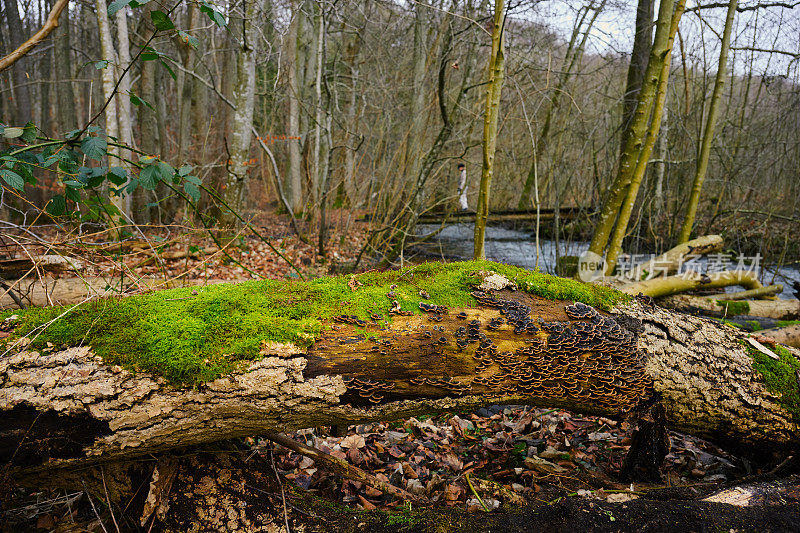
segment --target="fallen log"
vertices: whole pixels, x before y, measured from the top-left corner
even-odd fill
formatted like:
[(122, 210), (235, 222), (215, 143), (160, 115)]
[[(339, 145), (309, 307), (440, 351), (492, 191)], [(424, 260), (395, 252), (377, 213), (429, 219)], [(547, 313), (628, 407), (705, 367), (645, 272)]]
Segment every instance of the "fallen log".
[(671, 309), (687, 312), (699, 312), (706, 315), (716, 317), (745, 315), (768, 318), (779, 320), (793, 320), (800, 319), (800, 300), (739, 300), (733, 301), (727, 300), (722, 293), (718, 299), (677, 294), (660, 299), (661, 304)]
[(770, 338), (776, 342), (797, 348), (800, 348), (800, 323), (788, 326), (775, 328), (759, 331), (760, 335)]
[[(775, 295), (780, 294), (783, 290), (783, 285), (778, 284), (776, 285), (771, 285), (749, 290), (732, 293), (727, 293), (723, 295), (718, 295), (716, 299), (723, 298), (728, 301), (758, 299), (773, 299)], [(714, 299), (716, 298), (708, 296), (707, 299)]]
[(763, 287), (753, 272), (747, 271), (726, 271), (707, 275), (687, 274), (657, 278), (627, 284), (619, 287), (619, 291), (632, 295), (640, 294), (652, 297), (661, 297), (701, 289), (708, 289), (739, 285), (747, 289), (756, 289)]
[(678, 245), (664, 253), (650, 260), (636, 266), (632, 271), (640, 273), (647, 277), (656, 276), (667, 276), (676, 273), (684, 262), (700, 257), (703, 255), (720, 251), (723, 246), (723, 239), (721, 235), (705, 235)]
[(421, 265), (397, 272), (376, 272), (304, 282), (270, 281), (181, 289), (93, 302), (79, 307), (29, 310), (1, 323), (8, 334), (0, 361), (0, 462), (16, 480), (41, 484), (57, 468), (75, 468), (242, 436), (316, 426), (403, 418), (422, 413), (471, 409), (484, 404), (509, 403), (556, 407), (605, 416), (620, 416), (660, 403), (669, 427), (762, 454), (795, 448), (798, 441), (798, 352), (779, 346), (777, 362), (748, 347), (744, 333), (705, 319), (677, 314), (606, 289), (488, 262)]

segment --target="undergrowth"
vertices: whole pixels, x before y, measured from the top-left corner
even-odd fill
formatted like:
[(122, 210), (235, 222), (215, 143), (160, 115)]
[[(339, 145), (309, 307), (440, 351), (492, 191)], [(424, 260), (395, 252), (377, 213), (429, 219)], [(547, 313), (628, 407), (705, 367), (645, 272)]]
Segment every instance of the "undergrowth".
[[(270, 341), (310, 346), (333, 316), (345, 314), (367, 320), (373, 312), (386, 317), (391, 301), (386, 295), (395, 284), (393, 297), (403, 309), (419, 313), (420, 291), (428, 292), (431, 303), (457, 308), (476, 305), (470, 289), (481, 280), (476, 274), (483, 270), (493, 270), (516, 282), (522, 289), (545, 298), (578, 301), (606, 310), (629, 297), (613, 290), (492, 262), (437, 263), (433, 262), (393, 271), (369, 272), (353, 276), (322, 277), (308, 282), (272, 280), (180, 288), (127, 297), (104, 298), (71, 308), (53, 307), (0, 313), (0, 320), (14, 313), (21, 316), (11, 340), (27, 335), (33, 348), (88, 345), (109, 364), (118, 364), (130, 370), (156, 373), (177, 384), (197, 384), (212, 380), (260, 357), (262, 343)], [(348, 284), (356, 279), (361, 285), (354, 290)]]

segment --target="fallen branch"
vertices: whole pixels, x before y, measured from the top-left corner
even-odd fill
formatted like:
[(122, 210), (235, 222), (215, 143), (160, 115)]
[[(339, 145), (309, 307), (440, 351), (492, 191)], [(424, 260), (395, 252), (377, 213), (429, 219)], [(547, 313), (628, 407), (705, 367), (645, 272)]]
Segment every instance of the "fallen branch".
[(41, 29), (16, 49), (9, 54), (0, 59), (0, 72), (8, 68), (25, 55), (33, 48), (49, 36), (49, 35), (58, 25), (58, 20), (63, 10), (68, 6), (69, 0), (58, 0), (53, 7), (50, 12), (47, 19)]
[(800, 324), (797, 324), (788, 326), (764, 330), (758, 332), (759, 334), (769, 338), (779, 343), (795, 347), (800, 349)]
[(726, 271), (707, 275), (683, 275), (658, 278), (631, 283), (618, 288), (622, 292), (633, 295), (641, 294), (652, 297), (661, 297), (699, 289), (719, 288), (734, 285), (739, 285), (748, 289), (756, 289), (762, 287), (755, 274), (749, 271)]
[(684, 262), (697, 258), (703, 255), (719, 251), (723, 248), (723, 238), (719, 235), (707, 235), (686, 242), (678, 245), (659, 256), (638, 265), (632, 270), (635, 272), (640, 272), (645, 275), (651, 273), (657, 277), (661, 277), (676, 273)]
[(263, 433), (264, 437), (286, 448), (296, 452), (326, 466), (343, 477), (366, 484), (382, 492), (402, 499), (420, 504), (428, 502), (427, 498), (415, 495), (388, 483), (382, 481), (371, 474), (329, 454), (291, 439), (282, 434), (270, 431)]
[(739, 292), (732, 293), (728, 293), (714, 297), (714, 296), (707, 297), (707, 299), (716, 300), (720, 299), (719, 296), (723, 296), (726, 301), (758, 299), (772, 296), (779, 294), (783, 291), (783, 285), (777, 284)]
[(800, 318), (800, 300), (744, 300), (730, 301), (726, 299), (726, 295), (722, 294), (719, 299), (686, 295), (674, 295), (661, 299), (660, 303), (666, 307), (679, 311), (700, 312), (706, 315), (716, 317), (746, 315), (783, 320), (794, 320)]

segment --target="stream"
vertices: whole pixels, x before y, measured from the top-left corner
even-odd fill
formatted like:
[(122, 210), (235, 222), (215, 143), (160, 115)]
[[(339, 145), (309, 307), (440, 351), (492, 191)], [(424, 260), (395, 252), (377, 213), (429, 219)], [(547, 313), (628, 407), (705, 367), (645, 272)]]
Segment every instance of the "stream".
[[(498, 226), (487, 226), (485, 240), (486, 259), (513, 265), (532, 270), (537, 267), (537, 258), (535, 236), (531, 231), (516, 230)], [(449, 224), (433, 239), (416, 248), (426, 255), (444, 259), (468, 260), (472, 258), (474, 227), (472, 223)], [(578, 256), (588, 250), (589, 241), (560, 242), (557, 250), (556, 241), (540, 239), (540, 246), (538, 264), (540, 270), (551, 274), (555, 273), (556, 256), (571, 255)], [(800, 264), (782, 266), (776, 273), (773, 267), (759, 268), (759, 279), (765, 284), (778, 283), (783, 284), (783, 292), (778, 295), (782, 299), (795, 299), (792, 286), (792, 281), (800, 281)], [(713, 258), (703, 257), (693, 262), (698, 271), (703, 272), (714, 269)], [(418, 225), (418, 232), (423, 235), (438, 229), (439, 225)], [(738, 287), (728, 287), (725, 292), (735, 292), (742, 289)], [(735, 267), (738, 259), (734, 256), (730, 263)]]

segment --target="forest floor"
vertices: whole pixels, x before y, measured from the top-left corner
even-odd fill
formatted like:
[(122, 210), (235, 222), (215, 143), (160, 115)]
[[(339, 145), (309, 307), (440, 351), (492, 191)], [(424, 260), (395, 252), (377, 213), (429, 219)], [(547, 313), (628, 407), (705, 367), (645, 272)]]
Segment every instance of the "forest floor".
[(663, 467), (663, 480), (652, 482), (621, 482), (617, 475), (630, 442), (628, 422), (522, 406), (494, 406), (471, 412), (339, 428), (343, 436), (331, 436), (331, 428), (311, 428), (289, 436), (325, 451), (412, 493), (429, 498), (431, 506), (410, 505), (360, 483), (336, 476), (311, 460), (257, 437), (219, 443), (212, 449), (190, 450), (177, 459), (177, 473), (168, 498), (144, 525), (126, 509), (140, 509), (145, 491), (116, 507), (113, 517), (99, 495), (90, 500), (81, 492), (16, 490), (4, 504), (5, 526), (0, 531), (104, 531), (138, 531), (280, 531), (288, 524), (291, 531), (586, 531), (797, 531), (800, 527), (800, 475), (777, 476), (768, 472), (775, 464), (758, 466), (704, 441), (676, 433), (669, 433), (672, 447)]
[[(0, 502), (0, 531), (117, 531), (152, 531), (276, 531), (288, 527), (293, 531), (689, 531), (800, 531), (800, 478), (796, 462), (778, 472), (769, 473), (783, 459), (770, 457), (758, 465), (698, 439), (671, 432), (671, 451), (664, 464), (662, 481), (625, 483), (617, 476), (630, 443), (628, 422), (518, 406), (495, 406), (468, 413), (445, 413), (432, 417), (341, 428), (312, 428), (291, 435), (415, 494), (431, 499), (432, 507), (411, 506), (357, 482), (342, 479), (306, 458), (257, 437), (222, 443), (212, 449), (192, 450), (177, 459), (178, 472), (168, 498), (154, 517), (141, 524), (131, 509), (141, 509), (153, 464), (149, 462), (139, 491), (128, 504), (114, 507), (114, 516), (99, 496), (53, 489), (6, 491), (9, 499)], [(13, 286), (30, 304), (71, 303), (85, 297), (87, 285), (99, 293), (148, 291), (155, 288), (259, 278), (292, 278), (298, 275), (267, 243), (250, 234), (215, 240), (200, 229), (176, 225), (145, 229), (130, 238), (140, 246), (128, 249), (105, 245), (109, 235), (100, 233), (78, 236), (49, 227), (33, 238), (23, 230), (0, 242), (0, 261), (57, 253), (82, 261), (80, 270), (29, 276), (31, 282)], [(367, 224), (345, 219), (349, 214), (342, 211), (322, 257), (315, 242), (304, 243), (295, 235), (286, 217), (266, 216), (253, 220), (260, 232), (308, 278), (326, 274), (355, 259), (367, 237)], [(747, 507), (722, 502), (747, 499), (743, 483), (755, 488)], [(71, 279), (79, 285), (75, 291), (58, 292)]]

